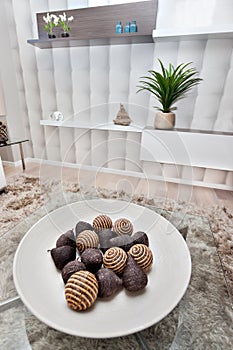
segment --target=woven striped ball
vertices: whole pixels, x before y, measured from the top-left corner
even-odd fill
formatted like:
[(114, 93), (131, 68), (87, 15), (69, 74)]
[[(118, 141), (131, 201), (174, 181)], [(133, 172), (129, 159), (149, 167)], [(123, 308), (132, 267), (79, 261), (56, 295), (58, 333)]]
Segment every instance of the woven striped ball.
[(95, 218), (93, 221), (93, 226), (96, 231), (100, 231), (106, 229), (111, 229), (112, 227), (112, 221), (110, 217), (106, 215), (100, 215), (96, 217)]
[(143, 244), (135, 244), (130, 248), (129, 252), (128, 252), (138, 265), (144, 270), (149, 270), (152, 265), (153, 261), (153, 255), (150, 249), (150, 248)]
[(92, 306), (96, 299), (98, 294), (98, 283), (96, 277), (91, 272), (84, 270), (75, 273), (69, 278), (66, 284), (65, 289), (65, 296), (67, 303), (69, 307), (76, 311), (83, 311)]
[(124, 269), (126, 265), (127, 257), (127, 256), (126, 252), (122, 249), (118, 247), (111, 247), (113, 248), (109, 248), (105, 253), (103, 257), (103, 263), (106, 268), (108, 268), (117, 274), (120, 274)]
[(76, 240), (76, 246), (79, 252), (82, 253), (85, 249), (90, 248), (97, 248), (99, 243), (99, 239), (97, 234), (93, 231), (89, 230), (85, 230), (79, 234)]
[(133, 226), (131, 222), (127, 219), (125, 218), (121, 218), (116, 220), (113, 226), (113, 231), (117, 233), (119, 235), (125, 235), (123, 234), (131, 235), (133, 232)]

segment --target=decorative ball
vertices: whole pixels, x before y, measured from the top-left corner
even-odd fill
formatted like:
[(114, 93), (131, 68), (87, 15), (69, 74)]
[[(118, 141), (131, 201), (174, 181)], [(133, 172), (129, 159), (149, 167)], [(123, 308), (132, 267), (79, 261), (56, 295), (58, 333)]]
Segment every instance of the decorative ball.
[(118, 247), (111, 247), (113, 248), (109, 248), (105, 253), (103, 257), (103, 263), (105, 267), (111, 270), (117, 274), (120, 274), (124, 269), (126, 265), (127, 257), (127, 256), (126, 252), (122, 249)]
[(84, 265), (85, 264), (87, 270), (93, 273), (95, 273), (101, 268), (103, 261), (103, 257), (102, 253), (99, 249), (93, 248), (87, 248), (81, 255), (81, 261)]
[(113, 231), (117, 233), (119, 235), (125, 235), (123, 234), (131, 235), (133, 232), (133, 226), (131, 222), (127, 219), (125, 218), (121, 218), (116, 220), (113, 226)]
[(82, 253), (85, 249), (90, 248), (97, 248), (99, 243), (99, 239), (97, 234), (94, 231), (86, 230), (79, 234), (76, 240), (76, 246), (79, 252)]
[(79, 271), (73, 274), (68, 280), (65, 287), (65, 296), (67, 303), (69, 307), (76, 311), (84, 311), (92, 306), (96, 299), (98, 294), (98, 283), (96, 277), (90, 271), (82, 270), (84, 271)]
[(111, 229), (112, 227), (112, 221), (110, 217), (106, 215), (98, 215), (93, 221), (93, 226), (94, 228), (97, 232), (106, 229)]
[(152, 265), (153, 261), (153, 255), (150, 249), (150, 248), (143, 244), (138, 244), (134, 245), (130, 248), (129, 253), (131, 256), (140, 267), (144, 270), (149, 270)]

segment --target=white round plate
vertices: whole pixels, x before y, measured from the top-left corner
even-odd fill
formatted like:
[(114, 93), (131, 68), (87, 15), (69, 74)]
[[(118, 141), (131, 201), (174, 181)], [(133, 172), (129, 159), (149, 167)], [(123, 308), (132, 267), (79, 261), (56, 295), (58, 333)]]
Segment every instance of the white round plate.
[[(183, 238), (174, 226), (161, 216), (149, 209), (128, 202), (108, 199), (98, 199), (73, 203), (60, 208), (48, 214), (31, 227), (18, 246), (14, 259), (13, 270), (14, 282), (18, 293), (23, 302), (32, 313), (40, 320), (49, 326), (60, 331), (73, 335), (92, 338), (107, 338), (127, 335), (144, 329), (158, 322), (173, 310), (186, 291), (191, 275), (191, 260), (188, 248)], [(64, 284), (58, 270), (56, 269), (50, 254), (47, 250), (53, 248), (57, 239), (61, 234), (74, 227), (79, 220), (91, 223), (96, 216), (103, 213), (109, 215), (113, 221), (122, 217), (128, 218), (134, 224), (134, 232), (143, 231), (147, 233), (154, 258), (154, 262), (151, 270), (148, 274), (148, 285), (141, 293), (131, 294), (123, 289), (109, 300), (97, 299), (92, 308), (84, 312), (75, 312), (67, 306), (64, 294)]]

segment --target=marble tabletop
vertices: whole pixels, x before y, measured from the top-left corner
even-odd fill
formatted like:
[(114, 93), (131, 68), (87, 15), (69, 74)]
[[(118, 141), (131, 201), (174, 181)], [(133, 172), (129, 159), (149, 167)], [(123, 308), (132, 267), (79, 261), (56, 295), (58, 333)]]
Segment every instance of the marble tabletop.
[[(228, 292), (224, 274), (208, 220), (203, 217), (191, 215), (185, 215), (181, 212), (170, 212), (151, 206), (146, 206), (168, 219), (181, 233), (186, 241), (190, 251), (192, 262), (192, 274), (189, 286), (181, 301), (170, 314), (158, 323), (138, 333), (122, 337), (109, 339), (94, 339), (77, 337), (62, 333), (49, 327), (40, 321), (28, 311), (19, 298), (14, 286), (12, 272), (12, 266), (15, 252), (20, 241), (31, 226), (50, 211), (62, 205), (62, 200), (53, 201), (48, 203), (29, 216), (0, 238), (0, 350), (37, 350), (48, 349), (53, 350), (79, 349), (83, 350), (90, 349), (100, 350), (105, 349), (135, 349), (153, 350), (174, 349), (184, 350), (189, 349), (225, 349), (232, 349), (233, 330), (232, 325), (233, 314), (232, 309), (232, 301)], [(75, 198), (66, 196), (65, 202), (72, 202)]]

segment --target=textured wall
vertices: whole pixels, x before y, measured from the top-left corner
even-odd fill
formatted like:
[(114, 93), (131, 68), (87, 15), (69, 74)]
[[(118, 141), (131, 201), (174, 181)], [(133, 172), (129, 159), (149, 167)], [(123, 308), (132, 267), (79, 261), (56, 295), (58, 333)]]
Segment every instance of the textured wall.
[[(139, 159), (140, 133), (135, 133), (48, 127), (39, 126), (40, 119), (47, 119), (52, 111), (61, 110), (66, 119), (73, 116), (85, 122), (104, 123), (113, 119), (119, 108), (119, 101), (124, 103), (135, 124), (142, 125), (153, 124), (155, 100), (147, 93), (136, 94), (139, 77), (145, 74), (149, 69), (158, 67), (157, 58), (161, 58), (166, 64), (170, 62), (174, 64), (189, 61), (200, 71), (200, 75), (204, 80), (201, 85), (193, 90), (188, 97), (177, 104), (177, 127), (190, 127), (200, 129), (233, 131), (233, 109), (232, 94), (233, 74), (233, 39), (180, 41), (174, 42), (159, 42), (152, 44), (54, 49), (41, 50), (27, 44), (27, 39), (37, 37), (35, 12), (40, 12), (84, 7), (88, 4), (95, 6), (97, 1), (53, 0), (32, 1), (2, 0), (0, 16), (6, 23), (8, 43), (1, 36), (0, 43), (4, 53), (1, 59), (1, 73), (11, 136), (28, 136), (31, 141), (26, 150), (27, 156), (65, 162), (114, 168), (122, 170), (143, 171), (147, 174), (186, 178), (191, 172), (185, 167), (141, 163)], [(160, 0), (157, 24), (159, 28), (171, 27), (228, 24), (233, 23), (233, 3), (229, 0), (206, 0), (205, 4), (200, 0), (194, 2), (189, 0)], [(200, 181), (215, 182), (232, 185), (232, 173), (213, 171), (202, 169), (194, 169), (193, 178)], [(11, 91), (5, 84), (6, 74), (11, 74)], [(99, 1), (103, 5), (125, 1)], [(12, 94), (15, 98), (15, 104), (10, 103)]]

